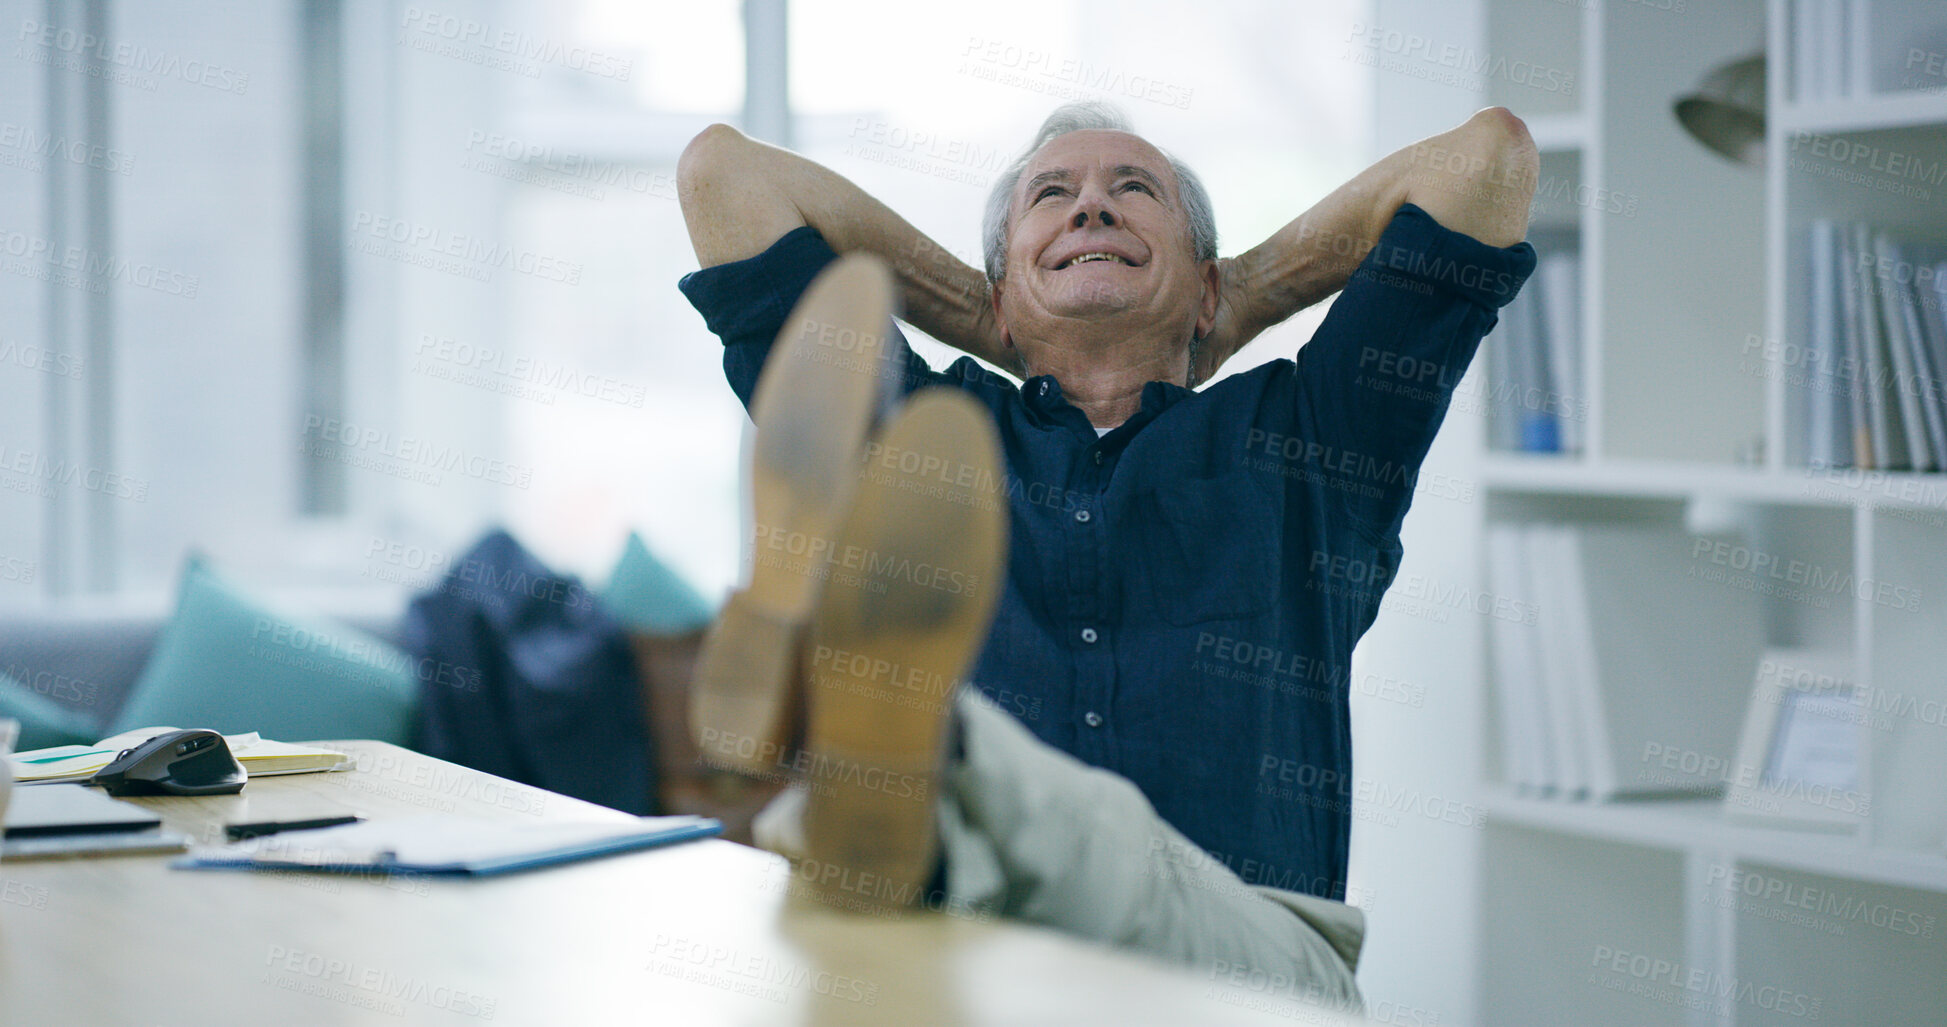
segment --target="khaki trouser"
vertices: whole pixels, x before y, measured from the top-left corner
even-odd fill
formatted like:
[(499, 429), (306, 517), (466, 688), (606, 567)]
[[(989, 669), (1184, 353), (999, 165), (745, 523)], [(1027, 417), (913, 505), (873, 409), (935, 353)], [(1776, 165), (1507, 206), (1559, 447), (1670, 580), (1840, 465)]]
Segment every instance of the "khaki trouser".
[[(1211, 971), (1214, 980), (1261, 988), (1264, 982), (1281, 982), (1276, 990), (1336, 1007), (1357, 1009), (1362, 1004), (1354, 976), (1365, 928), (1363, 912), (1348, 905), (1299, 893), (1246, 884), (1216, 858), (1206, 856), (1157, 814), (1132, 782), (1047, 746), (973, 688), (962, 688), (955, 702), (964, 754), (949, 765), (938, 789), (938, 819), (949, 908), (990, 911)], [(796, 821), (804, 793), (795, 787), (759, 815), (755, 828), (760, 845), (785, 853), (802, 851)]]

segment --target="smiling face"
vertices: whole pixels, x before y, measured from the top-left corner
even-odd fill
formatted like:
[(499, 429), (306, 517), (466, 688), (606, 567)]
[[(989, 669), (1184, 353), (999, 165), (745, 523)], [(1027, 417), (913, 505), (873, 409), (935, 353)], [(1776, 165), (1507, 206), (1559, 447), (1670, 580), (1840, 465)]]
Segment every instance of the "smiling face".
[(995, 285), (995, 303), (1001, 326), (1020, 345), (1029, 339), (1058, 343), (1076, 321), (1111, 324), (1148, 334), (1160, 332), (1187, 347), (1191, 337), (1209, 332), (1217, 304), (1215, 261), (1196, 261), (1189, 223), (1179, 195), (1177, 179), (1165, 155), (1139, 137), (1114, 130), (1082, 130), (1055, 137), (1030, 159), (1015, 190), (1010, 216), (1005, 277)]

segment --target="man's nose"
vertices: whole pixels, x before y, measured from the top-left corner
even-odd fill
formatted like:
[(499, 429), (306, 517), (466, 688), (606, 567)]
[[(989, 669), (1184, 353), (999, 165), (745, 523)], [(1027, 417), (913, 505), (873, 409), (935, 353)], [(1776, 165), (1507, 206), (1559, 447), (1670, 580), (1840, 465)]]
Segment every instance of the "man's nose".
[(1092, 213), (1104, 227), (1113, 227), (1116, 223), (1115, 215), (1104, 205), (1098, 203), (1093, 205), (1085, 203), (1073, 214), (1072, 225), (1078, 229), (1086, 227)]

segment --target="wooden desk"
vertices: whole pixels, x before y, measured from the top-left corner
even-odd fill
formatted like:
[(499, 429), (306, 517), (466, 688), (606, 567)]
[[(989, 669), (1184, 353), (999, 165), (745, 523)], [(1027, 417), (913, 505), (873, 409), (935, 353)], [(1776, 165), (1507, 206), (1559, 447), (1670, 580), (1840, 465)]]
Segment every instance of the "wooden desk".
[[(1022, 924), (931, 914), (881, 920), (837, 913), (788, 894), (791, 870), (775, 855), (715, 839), (480, 881), (169, 869), (170, 855), (0, 863), (0, 1025), (213, 1024), (672, 1024), (825, 1025), (1342, 1023), (1258, 982), (1175, 968)], [(377, 742), (326, 743), (358, 756), (356, 771), (256, 779), (237, 797), (135, 799), (199, 842), (220, 842), (222, 823), (313, 809), (322, 800), (377, 819), (432, 811), (495, 817), (628, 819), (623, 814)]]

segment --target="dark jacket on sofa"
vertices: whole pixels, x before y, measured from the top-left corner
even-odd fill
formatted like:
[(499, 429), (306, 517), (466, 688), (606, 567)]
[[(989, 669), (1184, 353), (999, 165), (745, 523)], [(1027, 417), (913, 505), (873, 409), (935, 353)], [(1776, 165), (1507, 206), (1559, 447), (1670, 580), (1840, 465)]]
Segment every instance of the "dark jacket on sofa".
[(420, 661), (422, 707), (415, 749), (439, 758), (632, 813), (655, 814), (656, 783), (635, 666), (624, 628), (599, 608), (594, 595), (573, 578), (552, 574), (503, 531), (494, 531), (449, 569), (440, 584), (412, 601), (404, 626), (403, 643)]

